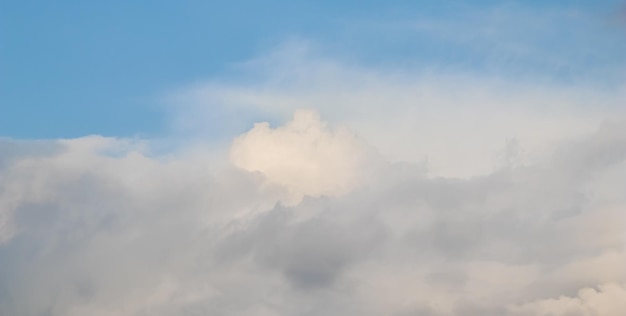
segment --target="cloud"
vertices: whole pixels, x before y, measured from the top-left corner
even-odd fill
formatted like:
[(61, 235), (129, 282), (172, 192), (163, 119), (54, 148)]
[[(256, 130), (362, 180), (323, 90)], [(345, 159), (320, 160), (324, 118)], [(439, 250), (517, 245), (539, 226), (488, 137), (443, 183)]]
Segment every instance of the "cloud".
[(420, 66), (394, 69), (358, 66), (322, 56), (305, 44), (294, 43), (238, 66), (244, 81), (219, 79), (177, 93), (176, 122), (197, 137), (163, 151), (161, 140), (124, 139), (93, 136), (71, 139), (28, 141), (0, 139), (0, 315), (122, 315), (425, 315), (434, 316), (613, 315), (623, 310), (626, 255), (626, 138), (623, 89), (580, 81), (560, 82), (537, 76), (522, 78)]
[[(568, 84), (548, 80), (540, 76), (526, 79), (425, 67), (387, 69), (366, 68), (346, 64), (316, 54), (310, 43), (293, 42), (280, 49), (241, 66), (239, 76), (255, 79), (242, 82), (217, 81), (196, 86), (177, 95), (177, 105), (186, 104), (185, 110), (176, 112), (178, 116), (198, 121), (195, 130), (201, 132), (207, 121), (216, 121), (214, 113), (223, 113), (219, 120), (231, 121), (239, 112), (255, 114), (257, 120), (265, 120), (274, 123), (286, 122), (295, 111), (302, 108), (315, 109), (331, 124), (344, 125), (367, 141), (389, 160), (428, 164), (429, 174), (450, 177), (467, 177), (487, 174), (509, 162), (521, 164), (538, 159), (558, 142), (579, 137), (592, 132), (604, 118), (619, 115), (624, 98), (624, 90), (589, 85), (582, 81)], [(230, 109), (231, 115), (220, 109)]]
[[(620, 310), (623, 295), (626, 219), (622, 211), (626, 201), (618, 189), (626, 185), (626, 141), (623, 121), (607, 122), (596, 132), (561, 144), (543, 159), (525, 165), (503, 166), (486, 175), (468, 178), (427, 177), (421, 164), (387, 162), (363, 140), (339, 126), (331, 128), (311, 111), (302, 111), (283, 126), (272, 127), (260, 123), (233, 141), (231, 154), (233, 166), (211, 165), (211, 154), (188, 151), (152, 156), (149, 142), (95, 137), (32, 143), (4, 140), (3, 162), (0, 200), (4, 221), (0, 229), (4, 239), (0, 251), (0, 313), (10, 315), (287, 315), (402, 315), (420, 313), (426, 315), (529, 315), (610, 314)], [(372, 171), (372, 160), (378, 168), (377, 175), (363, 186), (359, 176)], [(312, 166), (323, 178), (316, 180), (304, 166)]]
[(571, 297), (563, 296), (556, 299), (549, 299), (533, 302), (518, 306), (512, 308), (513, 315), (539, 315), (537, 316), (550, 315), (558, 316), (565, 315), (578, 315), (582, 316), (593, 315), (597, 315), (616, 316), (621, 315), (626, 308), (626, 290), (623, 286), (618, 284), (609, 283), (599, 286), (599, 289), (591, 288), (585, 288), (580, 290), (577, 297)]
[(358, 186), (369, 183), (382, 163), (382, 158), (364, 142), (345, 129), (332, 131), (320, 120), (316, 112), (300, 110), (295, 113), (294, 118), (283, 127), (272, 130), (267, 122), (255, 124), (253, 129), (235, 139), (230, 152), (231, 160), (235, 166), (251, 172), (260, 171), (269, 182), (283, 186), (292, 194), (296, 202), (304, 195), (313, 196), (334, 196), (346, 193)]

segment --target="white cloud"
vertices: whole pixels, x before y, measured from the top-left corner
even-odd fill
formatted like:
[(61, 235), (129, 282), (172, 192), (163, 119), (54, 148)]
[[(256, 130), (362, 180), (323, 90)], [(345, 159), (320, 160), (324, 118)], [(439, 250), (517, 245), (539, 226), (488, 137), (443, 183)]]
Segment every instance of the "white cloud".
[(305, 195), (317, 197), (322, 195), (333, 196), (344, 194), (357, 187), (369, 183), (382, 164), (382, 160), (375, 151), (349, 131), (345, 129), (332, 130), (321, 121), (315, 111), (300, 110), (295, 113), (294, 118), (283, 127), (271, 129), (267, 122), (255, 124), (253, 129), (235, 139), (231, 149), (231, 161), (238, 167), (252, 172), (259, 171), (272, 183), (284, 186), (292, 195), (292, 203), (298, 201)]
[(609, 283), (600, 285), (598, 289), (590, 288), (581, 289), (576, 297), (572, 297), (562, 296), (556, 299), (548, 299), (529, 303), (511, 308), (512, 315), (553, 316), (567, 316), (571, 315), (580, 316), (591, 316), (595, 315), (612, 316), (618, 316), (623, 314), (626, 309), (626, 289), (620, 284)]
[[(623, 309), (623, 292), (626, 220), (622, 211), (626, 199), (610, 189), (623, 185), (626, 168), (626, 137), (621, 123), (603, 125), (599, 131), (562, 145), (546, 158), (523, 166), (504, 167), (484, 176), (465, 179), (423, 176), (421, 165), (384, 162), (370, 146), (340, 126), (331, 128), (311, 111), (303, 111), (284, 126), (257, 125), (233, 142), (232, 162), (255, 172), (208, 164), (210, 155), (186, 152), (150, 157), (149, 143), (96, 137), (18, 146), (2, 159), (0, 202), (6, 223), (0, 229), (5, 239), (0, 249), (0, 313), (10, 315), (282, 315), (411, 315), (564, 315), (613, 315)], [(372, 170), (371, 160), (382, 166), (375, 178), (363, 187), (359, 176)], [(313, 176), (305, 166), (314, 166)], [(285, 162), (285, 170), (275, 163)]]

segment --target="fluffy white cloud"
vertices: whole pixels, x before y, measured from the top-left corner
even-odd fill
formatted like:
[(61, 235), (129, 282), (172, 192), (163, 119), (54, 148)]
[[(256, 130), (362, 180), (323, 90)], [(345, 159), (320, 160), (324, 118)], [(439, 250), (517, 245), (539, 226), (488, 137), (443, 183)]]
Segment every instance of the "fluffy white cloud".
[[(305, 110), (284, 126), (257, 125), (234, 141), (231, 153), (233, 163), (245, 169), (212, 165), (210, 155), (189, 151), (163, 156), (150, 155), (150, 143), (97, 137), (45, 142), (2, 141), (0, 196), (3, 243), (0, 247), (0, 314), (5, 315), (382, 315), (617, 315), (623, 308), (626, 220), (623, 210), (626, 202), (619, 188), (626, 186), (626, 135), (623, 122), (605, 123), (598, 132), (562, 144), (544, 159), (531, 164), (503, 167), (487, 175), (465, 179), (424, 176), (422, 165), (386, 162), (362, 140), (340, 127), (331, 129), (312, 112)], [(360, 176), (377, 169), (376, 177), (365, 183)]]
[(333, 196), (344, 194), (357, 187), (371, 182), (373, 177), (382, 165), (382, 160), (375, 151), (349, 131), (345, 129), (333, 130), (327, 127), (326, 123), (320, 121), (318, 114), (311, 110), (300, 110), (295, 113), (294, 118), (283, 127), (272, 129), (267, 122), (255, 124), (253, 129), (235, 139), (231, 149), (231, 160), (235, 166), (252, 172), (259, 171), (272, 183), (283, 186), (291, 192), (293, 201), (297, 202), (305, 195), (317, 197), (322, 195)]

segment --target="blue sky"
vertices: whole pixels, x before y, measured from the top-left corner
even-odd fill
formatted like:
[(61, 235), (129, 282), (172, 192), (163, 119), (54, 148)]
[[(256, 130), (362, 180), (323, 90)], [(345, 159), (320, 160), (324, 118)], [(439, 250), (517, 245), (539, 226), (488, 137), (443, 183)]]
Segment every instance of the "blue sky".
[(347, 64), (373, 68), (413, 67), (427, 65), (526, 80), (545, 78), (565, 83), (583, 81), (608, 87), (623, 84), (626, 56), (625, 24), (620, 22), (621, 1), (531, 1), (515, 2), (493, 1), (154, 1), (147, 3), (120, 1), (9, 1), (0, 3), (0, 136), (15, 138), (65, 138), (89, 135), (156, 137), (168, 133), (170, 118), (163, 97), (172, 91), (203, 81), (229, 77), (235, 65), (271, 51), (286, 41), (295, 39), (313, 42), (320, 55), (330, 56)]

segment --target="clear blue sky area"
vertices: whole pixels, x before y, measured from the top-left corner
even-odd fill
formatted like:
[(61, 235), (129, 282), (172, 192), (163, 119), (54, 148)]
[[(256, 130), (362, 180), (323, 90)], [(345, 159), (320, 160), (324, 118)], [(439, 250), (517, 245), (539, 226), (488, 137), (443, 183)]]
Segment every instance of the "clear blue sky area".
[[(498, 1), (167, 1), (51, 1), (5, 0), (0, 2), (0, 137), (21, 138), (77, 137), (89, 134), (112, 136), (157, 136), (164, 133), (167, 118), (158, 99), (168, 91), (226, 73), (233, 63), (244, 61), (272, 48), (291, 38), (310, 39), (338, 55), (349, 56), (358, 64), (376, 66), (405, 62), (432, 62), (469, 65), (476, 70), (488, 71), (486, 60), (494, 60), (493, 42), (501, 43), (503, 38), (516, 38), (508, 43), (524, 45), (546, 53), (506, 61), (507, 67), (546, 68), (540, 56), (562, 57), (582, 67), (561, 66), (547, 67), (557, 76), (590, 75), (612, 77), (611, 73), (596, 70), (623, 68), (626, 51), (620, 18), (621, 1), (525, 1), (518, 3)], [(485, 12), (504, 5), (522, 8), (530, 14), (555, 11), (557, 17), (566, 16), (553, 24), (554, 33), (539, 37), (532, 33), (534, 20), (520, 23), (525, 17), (522, 11), (517, 22), (496, 24), (506, 26), (502, 36), (489, 39), (478, 36), (469, 41), (451, 39), (450, 34), (485, 26), (480, 14), (468, 15), (463, 12)], [(446, 32), (434, 32), (405, 26), (424, 21), (437, 25)], [(578, 10), (592, 17), (605, 17), (593, 20), (577, 18), (577, 14), (566, 15), (572, 10)], [(494, 58), (505, 59), (512, 56), (505, 51)]]

